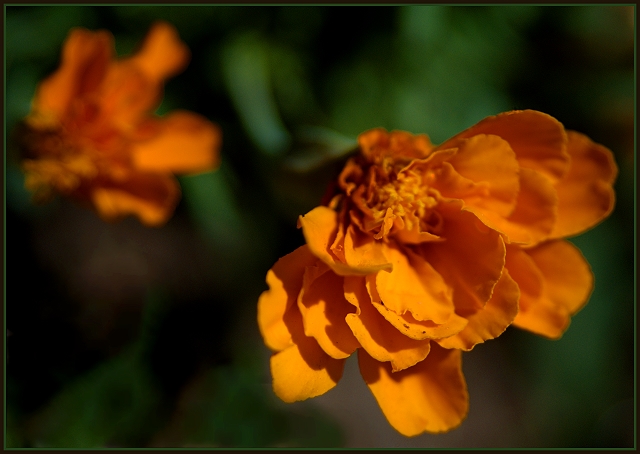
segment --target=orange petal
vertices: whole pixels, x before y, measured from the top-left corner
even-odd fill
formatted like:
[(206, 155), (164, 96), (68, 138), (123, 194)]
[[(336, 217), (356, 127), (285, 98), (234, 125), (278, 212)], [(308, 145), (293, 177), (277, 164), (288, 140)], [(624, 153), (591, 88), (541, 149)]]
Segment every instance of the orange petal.
[(303, 336), (296, 340), (295, 344), (273, 355), (270, 361), (270, 365), (273, 382), (273, 389), (276, 395), (285, 402), (295, 402), (322, 395), (334, 387), (342, 376), (345, 359), (335, 359), (326, 354), (318, 345), (315, 339)]
[(34, 121), (52, 122), (63, 117), (69, 107), (71, 100), (81, 95), (95, 90), (101, 82), (114, 55), (113, 35), (105, 31), (92, 32), (84, 29), (76, 28), (71, 31), (64, 44), (60, 67), (39, 85), (33, 101)]
[(519, 290), (518, 285), (509, 275), (505, 268), (501, 277), (494, 288), (492, 296), (484, 307), (471, 315), (467, 316), (468, 323), (462, 331), (453, 336), (436, 341), (443, 347), (459, 349), (469, 351), (477, 344), (497, 337), (505, 331), (508, 326), (512, 323), (518, 312)]
[(448, 321), (454, 309), (451, 297), (451, 290), (430, 264), (421, 257), (406, 250), (402, 250), (392, 244), (384, 244), (384, 255), (389, 259), (393, 266), (392, 271), (382, 271), (376, 274), (375, 287), (384, 305), (398, 315), (402, 315), (409, 311), (416, 320), (428, 320), (439, 324)]
[(471, 315), (484, 306), (491, 296), (494, 287), (501, 275), (504, 264), (504, 243), (499, 233), (486, 227), (474, 214), (466, 211), (460, 211), (460, 204), (456, 202), (440, 202), (438, 209), (444, 218), (443, 231), (444, 242), (428, 243), (422, 246), (421, 251), (423, 256), (435, 269), (444, 280), (453, 290), (452, 296), (456, 312), (463, 316)]
[[(359, 263), (354, 266), (350, 266), (342, 262), (332, 253), (331, 249), (338, 230), (338, 213), (327, 207), (321, 206), (315, 208), (305, 215), (299, 218), (299, 224), (302, 228), (305, 239), (312, 253), (332, 268), (334, 272), (340, 275), (365, 275), (376, 272), (382, 269), (391, 269), (391, 264), (387, 262), (383, 263), (376, 262), (372, 262), (367, 255), (359, 254), (359, 256), (368, 259), (363, 263)], [(354, 248), (359, 246), (354, 244)], [(366, 243), (363, 247), (367, 247)]]
[(360, 230), (355, 228), (352, 224), (348, 226), (344, 240), (344, 256), (346, 263), (349, 267), (357, 269), (370, 270), (390, 269), (391, 265), (384, 255), (382, 242), (375, 240), (372, 236), (363, 234)]
[(375, 275), (365, 276), (366, 286), (373, 306), (388, 322), (404, 335), (412, 339), (420, 340), (429, 339), (438, 339), (450, 336), (459, 332), (466, 326), (467, 320), (454, 313), (444, 322), (439, 324), (429, 320), (421, 321), (414, 318), (409, 311), (401, 315), (386, 307), (376, 290)]
[(376, 156), (382, 155), (389, 156), (413, 158), (423, 158), (429, 155), (432, 151), (433, 147), (428, 137), (424, 134), (416, 135), (403, 131), (396, 131), (388, 132), (382, 128), (376, 128), (363, 133), (358, 136), (358, 141), (362, 154), (370, 160), (374, 160)]
[(567, 241), (559, 240), (554, 240), (524, 251), (532, 260), (527, 261), (510, 252), (508, 266), (514, 269), (514, 278), (518, 278), (526, 272), (526, 268), (534, 266), (536, 270), (535, 275), (542, 277), (542, 291), (536, 295), (535, 288), (533, 292), (523, 292), (520, 305), (520, 310), (513, 323), (516, 326), (550, 338), (559, 338), (569, 325), (571, 316), (578, 312), (587, 302), (593, 288), (593, 277), (589, 265), (577, 248)]
[(145, 74), (152, 82), (157, 83), (181, 71), (186, 65), (190, 57), (190, 53), (188, 47), (181, 41), (175, 28), (167, 22), (157, 22), (152, 26), (147, 35), (140, 50), (134, 55), (126, 60), (132, 62), (145, 73)]
[(360, 346), (344, 319), (353, 308), (345, 299), (343, 287), (343, 278), (333, 273), (327, 265), (321, 262), (316, 266), (307, 266), (305, 270), (302, 289), (298, 298), (298, 307), (302, 315), (305, 335), (315, 338), (322, 349), (333, 358), (341, 359), (349, 356)]
[(380, 315), (373, 307), (365, 285), (364, 277), (348, 276), (344, 278), (344, 293), (347, 300), (357, 308), (357, 312), (346, 315), (346, 321), (361, 346), (377, 361), (389, 361), (392, 367), (392, 371), (395, 372), (412, 366), (426, 357), (430, 349), (429, 340), (414, 340), (402, 334)]
[(541, 112), (529, 110), (507, 112), (494, 116), (487, 117), (475, 125), (453, 137), (437, 148), (441, 149), (450, 147), (452, 142), (460, 138), (468, 138), (480, 134), (490, 134), (499, 136), (508, 142), (515, 153), (520, 166), (538, 171), (555, 181), (563, 177), (569, 166), (569, 159), (566, 149), (567, 138), (563, 125), (554, 118)]
[[(497, 136), (480, 134), (467, 139), (461, 139), (454, 144), (458, 147), (458, 152), (447, 161), (456, 170), (454, 174), (444, 166), (445, 174), (437, 177), (432, 187), (441, 191), (443, 196), (463, 199), (466, 204), (483, 208), (494, 212), (505, 217), (509, 216), (514, 209), (519, 188), (519, 179), (518, 175), (519, 167), (516, 157), (508, 142)], [(446, 174), (448, 181), (441, 181)]]
[(389, 423), (399, 432), (406, 436), (415, 436), (425, 431), (433, 433), (446, 432), (458, 426), (467, 415), (469, 400), (466, 383), (461, 370), (461, 352), (457, 350), (446, 350), (433, 343), (430, 353), (424, 360), (409, 368), (398, 372), (392, 372), (389, 363), (379, 362), (372, 358), (363, 350), (358, 351), (358, 357), (361, 375), (372, 392)]
[(165, 223), (173, 213), (180, 196), (180, 189), (174, 177), (170, 176), (138, 173), (131, 176), (128, 180), (121, 182), (110, 182), (104, 185), (95, 187), (90, 190), (90, 198), (100, 216), (106, 221), (113, 221), (132, 214), (137, 216), (144, 225), (151, 226), (159, 226)]
[(474, 213), (488, 226), (504, 234), (510, 243), (516, 243), (526, 246), (532, 246), (548, 238), (556, 222), (558, 198), (555, 190), (550, 180), (536, 171), (525, 168), (520, 168), (520, 189), (515, 210), (507, 219), (491, 211), (470, 206), (464, 208)]
[(219, 127), (200, 115), (185, 111), (176, 111), (159, 120), (159, 134), (150, 140), (135, 144), (132, 151), (134, 165), (141, 170), (150, 171), (180, 173), (189, 173), (213, 170), (219, 163), (219, 153), (221, 142), (221, 133)]
[(615, 194), (612, 186), (617, 175), (618, 170), (611, 151), (603, 146), (593, 142), (585, 135), (570, 131), (568, 133), (569, 141), (567, 149), (571, 159), (571, 164), (568, 174), (555, 186), (558, 194), (558, 217), (550, 238), (560, 238), (578, 234), (594, 226), (610, 214), (613, 209), (615, 198)]
[(257, 310), (258, 325), (266, 345), (272, 350), (279, 351), (292, 345), (291, 333), (284, 320), (285, 313), (296, 302), (302, 286), (305, 267), (316, 264), (318, 260), (309, 250), (307, 246), (303, 245), (291, 253), (279, 259), (267, 273), (266, 279), (269, 289), (263, 292), (259, 297)]

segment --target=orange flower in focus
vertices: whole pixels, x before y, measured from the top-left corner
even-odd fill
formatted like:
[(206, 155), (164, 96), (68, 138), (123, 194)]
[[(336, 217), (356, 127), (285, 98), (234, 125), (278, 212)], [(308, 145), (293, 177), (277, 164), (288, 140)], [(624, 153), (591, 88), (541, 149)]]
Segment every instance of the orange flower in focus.
[(468, 411), (468, 395), (461, 367), (461, 353), (498, 336), (511, 324), (550, 338), (560, 338), (574, 314), (586, 304), (594, 284), (590, 267), (576, 247), (562, 238), (583, 232), (609, 215), (614, 205), (613, 183), (618, 171), (610, 151), (576, 132), (567, 132), (556, 119), (537, 111), (514, 111), (490, 117), (436, 147), (425, 136), (375, 129), (359, 135), (359, 153), (348, 161), (340, 175), (328, 206), (319, 206), (298, 219), (307, 243), (279, 260), (267, 274), (269, 289), (261, 295), (258, 305), (258, 323), (266, 345), (275, 352), (270, 360), (274, 391), (283, 401), (292, 402), (320, 395), (334, 387), (341, 377), (345, 359), (357, 350), (360, 372), (391, 425), (405, 436), (448, 431), (461, 423)]
[(20, 137), (23, 154), (22, 166), (26, 175), (25, 186), (34, 193), (34, 201), (48, 201), (56, 192), (71, 197), (93, 207), (104, 220), (113, 221), (133, 213), (146, 225), (153, 226), (164, 224), (172, 214), (180, 197), (180, 189), (174, 173), (193, 173), (213, 170), (218, 164), (221, 135), (218, 127), (202, 116), (186, 111), (174, 111), (163, 117), (153, 115), (161, 100), (164, 80), (183, 70), (191, 54), (170, 24), (159, 22), (152, 26), (139, 51), (130, 57), (115, 59), (113, 36), (107, 31), (94, 32), (79, 28), (72, 30), (64, 44), (60, 68), (38, 85), (30, 113), (23, 122)]

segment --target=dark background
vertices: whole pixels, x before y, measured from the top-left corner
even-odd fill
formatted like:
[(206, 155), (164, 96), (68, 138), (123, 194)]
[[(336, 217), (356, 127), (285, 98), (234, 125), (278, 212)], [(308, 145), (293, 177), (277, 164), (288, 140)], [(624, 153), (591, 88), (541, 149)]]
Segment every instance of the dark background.
[[(30, 204), (13, 141), (6, 144), (5, 325), (6, 447), (630, 447), (635, 445), (634, 294), (634, 64), (635, 8), (631, 6), (131, 6), (5, 6), (6, 132), (26, 115), (37, 83), (58, 67), (61, 45), (72, 26), (111, 30), (120, 56), (133, 52), (153, 21), (163, 19), (173, 23), (193, 54), (187, 70), (168, 81), (159, 114), (177, 108), (195, 111), (218, 123), (223, 130), (222, 167), (216, 172), (180, 178), (184, 196), (173, 218), (163, 228), (147, 229), (132, 218), (106, 225), (96, 215), (62, 199), (41, 207)], [(277, 259), (304, 243), (295, 219), (319, 204), (323, 192), (359, 133), (377, 126), (428, 134), (436, 144), (490, 115), (514, 109), (539, 109), (612, 149), (619, 166), (616, 209), (608, 220), (574, 240), (589, 261), (597, 280), (590, 303), (577, 315), (561, 341), (549, 341), (515, 328), (463, 355), (463, 367), (470, 391), (470, 413), (461, 427), (447, 434), (403, 438), (388, 425), (350, 358), (342, 382), (323, 397), (287, 405), (272, 395), (267, 352), (256, 326), (256, 304), (266, 272)]]

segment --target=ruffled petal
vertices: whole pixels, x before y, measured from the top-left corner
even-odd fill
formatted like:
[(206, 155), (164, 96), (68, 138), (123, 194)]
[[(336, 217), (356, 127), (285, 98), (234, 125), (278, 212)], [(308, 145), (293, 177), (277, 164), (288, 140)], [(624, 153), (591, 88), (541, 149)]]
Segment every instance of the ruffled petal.
[(181, 71), (187, 64), (190, 57), (190, 52), (187, 46), (181, 41), (175, 28), (167, 22), (156, 22), (150, 29), (146, 37), (140, 50), (134, 55), (128, 59), (144, 72), (147, 78), (154, 83), (158, 83), (169, 77), (170, 77)]
[(305, 270), (302, 289), (298, 298), (298, 307), (303, 318), (304, 332), (306, 336), (315, 338), (322, 349), (333, 358), (340, 359), (350, 356), (359, 346), (358, 342), (345, 321), (347, 314), (353, 311), (353, 307), (346, 301), (343, 288), (343, 277), (339, 276), (332, 272), (326, 264), (321, 262), (316, 266), (307, 266)]
[[(305, 215), (299, 217), (299, 225), (302, 229), (306, 241), (312, 253), (332, 268), (335, 273), (341, 275), (367, 275), (385, 269), (391, 269), (392, 265), (388, 261), (383, 263), (379, 262), (380, 257), (363, 253), (357, 253), (353, 251), (353, 257), (363, 258), (365, 262), (358, 262), (351, 266), (340, 261), (331, 250), (338, 230), (338, 213), (327, 207), (321, 206), (315, 208)], [(354, 244), (352, 249), (362, 247), (366, 249), (370, 248), (371, 244), (366, 242), (362, 244)]]
[(577, 248), (566, 240), (553, 240), (531, 249), (520, 251), (509, 248), (507, 256), (507, 267), (522, 289), (519, 312), (514, 321), (514, 326), (554, 339), (560, 338), (570, 323), (570, 317), (576, 313), (586, 304), (593, 289), (593, 276), (588, 263)]
[(507, 219), (491, 211), (470, 206), (464, 209), (475, 213), (487, 226), (504, 234), (508, 242), (520, 244), (524, 246), (532, 246), (548, 238), (556, 222), (558, 198), (554, 187), (549, 179), (533, 169), (520, 168), (520, 189), (515, 210)]
[(512, 322), (518, 313), (519, 289), (515, 281), (509, 275), (505, 268), (501, 277), (494, 287), (492, 296), (484, 307), (473, 314), (467, 316), (468, 323), (462, 331), (450, 337), (436, 341), (443, 347), (459, 349), (467, 351), (471, 350), (474, 346), (487, 340), (493, 339), (501, 335)]
[(437, 148), (441, 149), (449, 147), (456, 139), (467, 138), (480, 134), (490, 134), (499, 136), (508, 142), (515, 153), (521, 167), (536, 170), (554, 181), (561, 179), (569, 169), (569, 157), (566, 151), (567, 137), (563, 125), (554, 118), (541, 112), (529, 110), (507, 112), (485, 118), (477, 124), (458, 134)]
[(103, 79), (114, 56), (114, 49), (113, 36), (105, 31), (92, 32), (81, 28), (77, 28), (72, 30), (64, 44), (60, 67), (39, 85), (32, 103), (32, 113), (29, 119), (34, 125), (43, 127), (55, 125), (66, 113), (72, 100), (83, 94), (95, 91)]
[(414, 135), (404, 131), (394, 131), (388, 132), (382, 128), (376, 128), (363, 133), (358, 136), (358, 143), (363, 155), (370, 160), (375, 160), (377, 156), (384, 155), (389, 156), (411, 158), (423, 158), (429, 155), (432, 151), (433, 147), (428, 137), (424, 134)]
[(618, 170), (611, 151), (604, 146), (594, 143), (585, 135), (576, 132), (568, 131), (569, 142), (567, 149), (571, 159), (571, 164), (568, 174), (555, 186), (558, 194), (558, 215), (556, 223), (551, 234), (551, 238), (558, 238), (576, 235), (594, 226), (610, 214), (613, 209), (615, 201), (615, 194), (612, 186), (617, 175)]
[(505, 249), (503, 240), (498, 232), (488, 228), (472, 213), (460, 210), (460, 204), (456, 202), (444, 203), (439, 204), (439, 211), (443, 217), (443, 237), (446, 241), (424, 244), (420, 250), (423, 256), (453, 290), (452, 296), (456, 312), (463, 316), (471, 315), (484, 306), (491, 296), (494, 287), (500, 278), (504, 264)]
[(374, 360), (364, 350), (359, 350), (358, 357), (361, 375), (372, 392), (389, 423), (399, 432), (406, 436), (415, 436), (425, 431), (435, 433), (448, 431), (458, 426), (467, 415), (469, 400), (466, 383), (461, 370), (461, 352), (457, 350), (446, 350), (433, 343), (431, 350), (424, 360), (409, 368), (398, 372), (392, 372), (390, 364)]
[(112, 222), (129, 215), (136, 215), (145, 226), (159, 226), (167, 222), (174, 210), (180, 196), (180, 189), (175, 178), (169, 175), (162, 175), (139, 173), (130, 176), (127, 180), (120, 182), (109, 182), (91, 187), (89, 196), (100, 216), (106, 221)]
[(159, 130), (158, 134), (150, 140), (135, 144), (132, 149), (132, 153), (134, 166), (142, 170), (147, 171), (181, 173), (192, 173), (212, 170), (218, 166), (221, 141), (221, 133), (219, 127), (200, 115), (185, 111), (176, 111), (157, 121)]
[(444, 323), (436, 323), (430, 320), (416, 320), (409, 311), (401, 315), (386, 307), (379, 294), (376, 288), (376, 284), (375, 275), (365, 276), (366, 286), (373, 306), (387, 321), (404, 335), (413, 339), (419, 340), (428, 339), (438, 339), (450, 336), (459, 332), (466, 326), (467, 320), (452, 312), (449, 318)]
[(451, 298), (451, 290), (442, 278), (426, 260), (408, 250), (402, 250), (392, 244), (384, 244), (384, 254), (394, 266), (390, 272), (384, 271), (377, 273), (375, 280), (375, 287), (385, 307), (400, 315), (405, 314), (408, 310), (416, 320), (428, 320), (440, 324), (449, 320), (454, 310), (453, 302)]
[[(320, 347), (314, 338), (303, 336), (295, 336), (295, 344), (271, 356), (270, 367), (273, 380), (273, 389), (276, 395), (285, 402), (295, 402), (322, 395), (337, 385), (342, 375), (344, 367), (344, 359), (335, 359), (326, 354)], [(297, 323), (301, 325), (300, 314), (296, 311), (290, 312), (298, 318)]]
[(461, 139), (453, 144), (458, 147), (458, 152), (449, 159), (447, 163), (443, 163), (442, 173), (436, 177), (433, 187), (441, 192), (443, 196), (461, 199), (468, 205), (475, 206), (492, 211), (502, 216), (506, 217), (510, 215), (515, 207), (519, 186), (519, 166), (515, 155), (508, 142), (497, 136), (480, 134), (467, 139)]
[(429, 340), (414, 340), (402, 334), (385, 320), (378, 311), (373, 308), (363, 277), (347, 276), (344, 280), (344, 293), (347, 300), (357, 308), (357, 312), (346, 315), (346, 321), (361, 346), (377, 361), (390, 361), (393, 372), (408, 368), (423, 360), (428, 354), (430, 349)]
[(347, 265), (352, 268), (356, 269), (371, 270), (390, 269), (391, 265), (385, 256), (383, 250), (382, 242), (374, 240), (372, 236), (363, 234), (359, 229), (355, 229), (353, 225), (349, 225), (346, 231), (343, 248), (344, 256)]
[(305, 268), (318, 263), (318, 259), (310, 252), (307, 246), (303, 245), (291, 253), (279, 259), (267, 273), (266, 279), (269, 289), (261, 294), (258, 301), (257, 316), (259, 328), (266, 345), (274, 351), (280, 351), (292, 345), (291, 333), (284, 320), (285, 313), (295, 304), (302, 287)]

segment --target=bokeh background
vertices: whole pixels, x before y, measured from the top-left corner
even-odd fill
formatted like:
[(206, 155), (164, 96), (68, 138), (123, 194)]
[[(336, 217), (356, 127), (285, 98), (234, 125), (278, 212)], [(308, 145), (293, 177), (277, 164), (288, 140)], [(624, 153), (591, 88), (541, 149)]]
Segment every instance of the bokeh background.
[[(57, 68), (62, 42), (72, 26), (111, 30), (120, 56), (133, 52), (153, 21), (163, 19), (173, 23), (193, 53), (188, 69), (168, 82), (159, 114), (178, 107), (195, 111), (218, 123), (223, 130), (222, 167), (216, 172), (180, 178), (184, 196), (173, 218), (162, 228), (148, 229), (132, 218), (106, 225), (96, 215), (63, 199), (35, 207), (24, 188), (17, 150), (10, 139), (6, 147), (6, 214), (5, 391), (6, 447), (635, 447), (634, 214), (635, 6), (627, 6), (135, 6), (115, 6), (5, 6), (6, 133), (27, 113), (37, 82)], [(377, 126), (428, 134), (436, 144), (489, 115), (514, 109), (539, 109), (612, 149), (620, 169), (615, 213), (596, 228), (574, 239), (593, 268), (597, 284), (589, 304), (577, 315), (561, 341), (549, 341), (515, 328), (463, 355), (463, 367), (470, 393), (470, 413), (462, 426), (448, 434), (404, 438), (389, 426), (350, 358), (340, 385), (322, 397), (288, 405), (273, 396), (268, 368), (269, 352), (261, 341), (256, 322), (256, 304), (266, 272), (277, 259), (304, 243), (295, 219), (315, 207), (360, 132)]]

